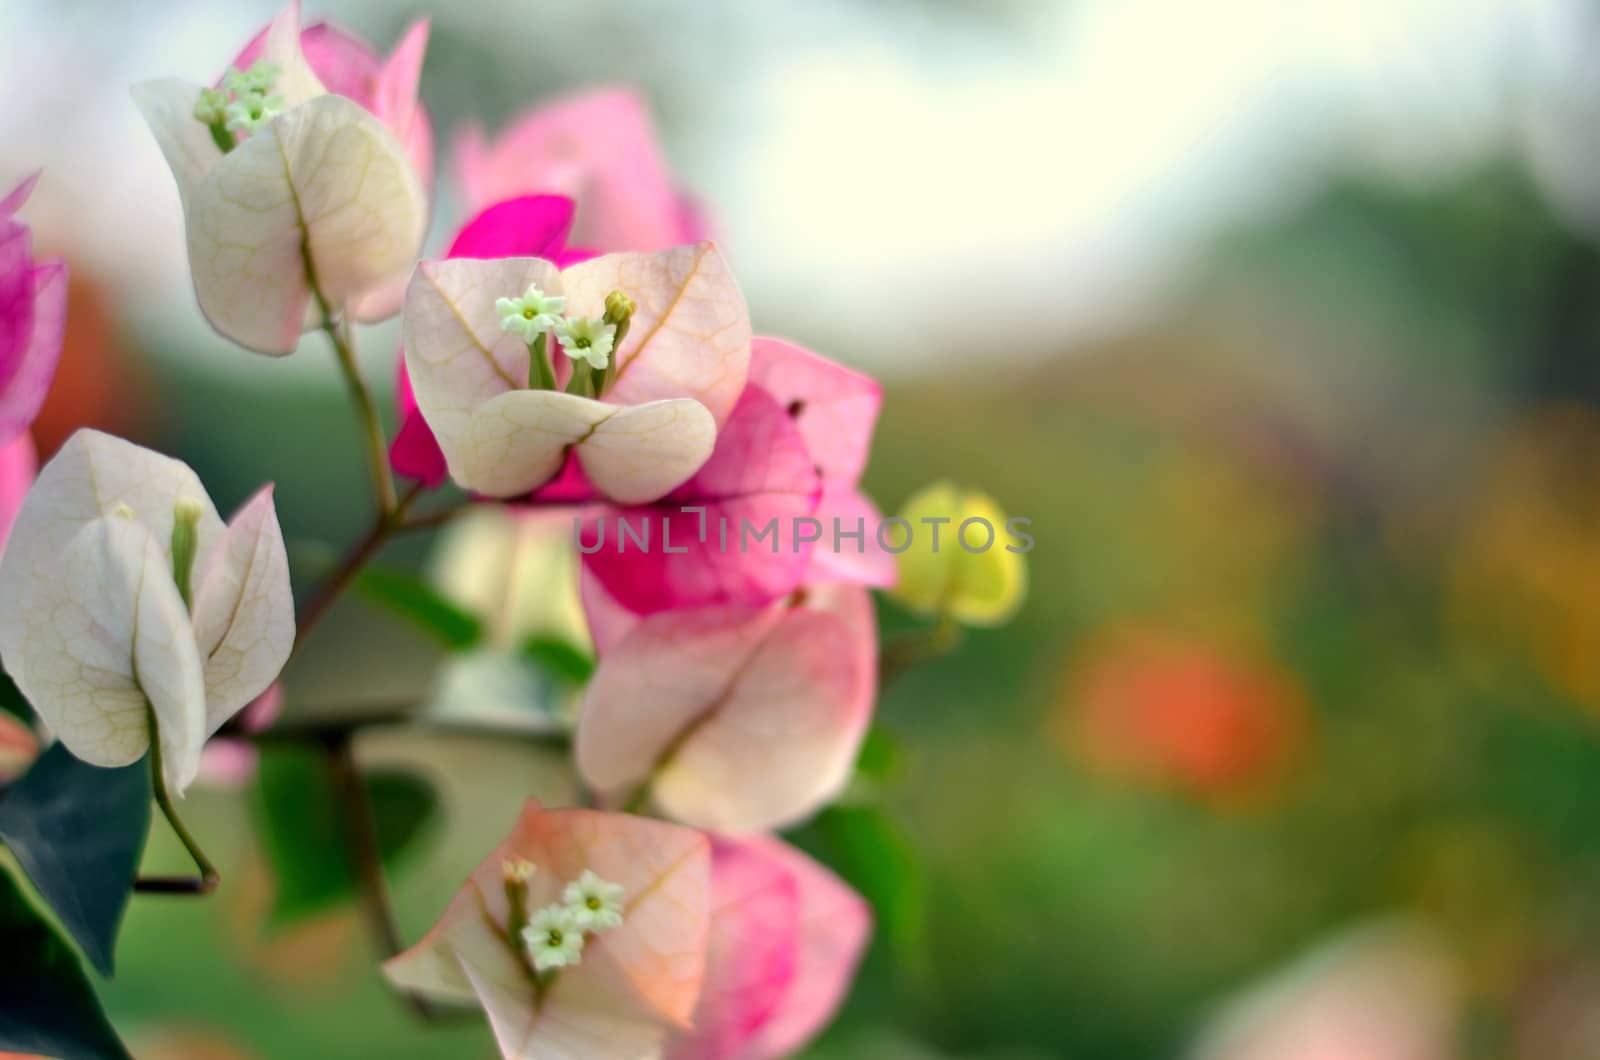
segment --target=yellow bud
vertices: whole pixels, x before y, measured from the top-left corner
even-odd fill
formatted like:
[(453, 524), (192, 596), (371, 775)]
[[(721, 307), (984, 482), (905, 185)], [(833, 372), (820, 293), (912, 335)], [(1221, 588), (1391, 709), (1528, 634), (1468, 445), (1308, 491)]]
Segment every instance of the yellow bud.
[(886, 547), (898, 553), (899, 579), (891, 595), (908, 609), (932, 617), (949, 617), (968, 626), (1000, 626), (1014, 615), (1025, 599), (1027, 579), (1026, 553), (1033, 545), (1024, 520), (1009, 520), (993, 499), (978, 491), (962, 490), (948, 482), (938, 482), (919, 491), (907, 502), (899, 517), (904, 523), (889, 523), (883, 536)]
[(636, 310), (636, 305), (626, 294), (619, 290), (614, 290), (606, 296), (604, 304), (604, 322), (614, 325), (619, 325), (630, 319)]

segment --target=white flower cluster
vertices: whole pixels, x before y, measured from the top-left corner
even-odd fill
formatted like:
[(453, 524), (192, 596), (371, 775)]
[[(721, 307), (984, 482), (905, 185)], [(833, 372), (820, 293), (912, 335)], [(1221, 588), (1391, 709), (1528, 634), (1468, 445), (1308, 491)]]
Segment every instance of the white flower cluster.
[(194, 110), (195, 119), (211, 127), (221, 123), (229, 131), (250, 133), (283, 112), (286, 105), (285, 97), (272, 91), (282, 70), (276, 65), (260, 59), (245, 71), (231, 68), (224, 77), (220, 88), (201, 88)]
[[(560, 900), (533, 913), (521, 931), (522, 942), (535, 970), (540, 973), (579, 964), (586, 938), (620, 925), (623, 919), (623, 887), (600, 877), (591, 870), (585, 870), (579, 878), (566, 884)], [(520, 860), (507, 866), (506, 876), (525, 887), (536, 871), (531, 863)]]
[(563, 316), (566, 306), (566, 297), (559, 295), (547, 295), (536, 285), (530, 285), (520, 298), (499, 298), (494, 306), (500, 317), (502, 330), (517, 335), (530, 345), (542, 334), (553, 334), (566, 355), (574, 361), (585, 360), (592, 368), (602, 370), (607, 367), (615, 342), (617, 327), (601, 318), (571, 318)]

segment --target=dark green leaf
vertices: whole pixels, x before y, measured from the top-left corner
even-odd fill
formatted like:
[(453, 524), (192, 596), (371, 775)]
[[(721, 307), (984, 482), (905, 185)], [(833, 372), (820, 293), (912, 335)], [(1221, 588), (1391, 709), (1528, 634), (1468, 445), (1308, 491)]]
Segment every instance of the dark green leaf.
[(537, 664), (547, 673), (572, 685), (585, 685), (592, 677), (596, 664), (594, 657), (567, 641), (559, 638), (543, 636), (530, 637), (523, 645), (522, 652), (524, 657)]
[(115, 940), (149, 830), (153, 790), (147, 761), (109, 770), (83, 763), (58, 742), (43, 753), (26, 774), (0, 798), (0, 838), (14, 855), (25, 873), (97, 970), (111, 976)]
[(406, 619), (453, 650), (464, 650), (478, 643), (482, 635), (482, 626), (478, 619), (441, 595), (417, 575), (407, 572), (381, 568), (368, 567), (355, 577), (354, 585), (358, 592), (367, 599)]
[(18, 882), (5, 872), (0, 872), (0, 1001), (0, 1051), (81, 1060), (126, 1060), (130, 1056), (106, 1017), (76, 956), (25, 897)]
[(867, 900), (883, 933), (905, 962), (913, 963), (921, 959), (923, 939), (924, 882), (914, 848), (891, 818), (874, 805), (834, 806), (821, 813), (794, 838), (832, 868)]
[[(272, 919), (280, 925), (323, 911), (351, 899), (356, 887), (343, 815), (329, 771), (326, 754), (316, 747), (264, 747), (260, 761), (255, 809), (259, 832), (278, 884)], [(391, 866), (422, 834), (436, 811), (436, 795), (424, 781), (412, 774), (393, 770), (370, 771), (364, 780), (385, 867)]]
[(10, 676), (3, 671), (0, 671), (0, 711), (10, 714), (23, 721), (31, 724), (34, 712)]

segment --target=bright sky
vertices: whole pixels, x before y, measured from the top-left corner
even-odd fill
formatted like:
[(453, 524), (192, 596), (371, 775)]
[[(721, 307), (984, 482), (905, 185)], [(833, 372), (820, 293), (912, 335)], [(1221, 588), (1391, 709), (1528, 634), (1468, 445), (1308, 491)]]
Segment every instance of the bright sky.
[[(969, 5), (707, 0), (681, 35), (656, 31), (658, 47), (693, 58), (698, 76), (671, 83), (679, 134), (669, 144), (689, 183), (714, 205), (761, 326), (821, 345), (842, 344), (880, 368), (969, 355), (1026, 357), (1059, 349), (1062, 341), (1147, 311), (1213, 233), (1242, 218), (1285, 207), (1314, 188), (1330, 168), (1382, 168), (1403, 179), (1425, 180), (1516, 138), (1530, 148), (1553, 193), (1575, 217), (1596, 217), (1594, 107), (1600, 75), (1589, 71), (1595, 36), (1582, 0), (1349, 0), (1312, 6), (1271, 0), (1147, 0), (1007, 5), (1021, 30), (985, 32)], [(273, 3), (162, 3), (136, 21), (49, 0), (5, 0), (0, 22), (0, 184), (40, 165), (48, 171), (28, 215), (50, 241), (117, 280), (143, 319), (163, 327), (202, 328), (188, 300), (178, 204), (166, 169), (126, 97), (125, 84), (161, 73), (203, 78), (273, 12)], [(547, 0), (539, 9), (552, 27), (582, 16), (661, 25), (660, 3)], [(477, 34), (498, 23), (496, 9), (527, 12), (521, 0), (429, 5), (439, 27)], [(308, 0), (307, 14), (364, 23), (368, 0)], [(739, 59), (707, 72), (705, 26)]]

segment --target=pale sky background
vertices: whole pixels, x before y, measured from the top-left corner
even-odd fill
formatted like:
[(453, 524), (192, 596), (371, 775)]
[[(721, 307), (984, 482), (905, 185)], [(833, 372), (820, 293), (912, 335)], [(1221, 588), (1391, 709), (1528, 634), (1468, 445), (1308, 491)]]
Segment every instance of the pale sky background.
[[(1271, 0), (1129, 0), (1056, 4), (1023, 0), (927, 0), (917, 3), (612, 0), (477, 0), (447, 3), (309, 0), (306, 18), (330, 17), (390, 45), (405, 20), (427, 12), (455, 54), (436, 53), (424, 73), (424, 96), (451, 112), (483, 99), (492, 126), (506, 115), (508, 87), (568, 88), (627, 78), (640, 84), (662, 114), (668, 150), (684, 182), (712, 206), (759, 325), (888, 372), (965, 357), (1034, 358), (1153, 311), (1216, 232), (1290, 207), (1336, 173), (1379, 170), (1403, 181), (1436, 181), (1494, 151), (1524, 151), (1559, 208), (1577, 223), (1600, 222), (1597, 9), (1581, 0), (1345, 0), (1312, 6)], [(47, 172), (26, 215), (42, 239), (114, 282), (139, 325), (192, 340), (151, 344), (213, 351), (205, 363), (229, 371), (220, 340), (207, 340), (189, 291), (177, 197), (166, 168), (127, 97), (126, 85), (151, 76), (210, 77), (278, 6), (259, 1), (127, 3), (0, 0), (0, 184), (38, 166)], [(438, 196), (435, 242), (460, 219), (446, 183)], [(392, 356), (392, 341), (382, 334), (365, 344), (373, 358)], [(486, 71), (482, 86), (458, 75)]]

